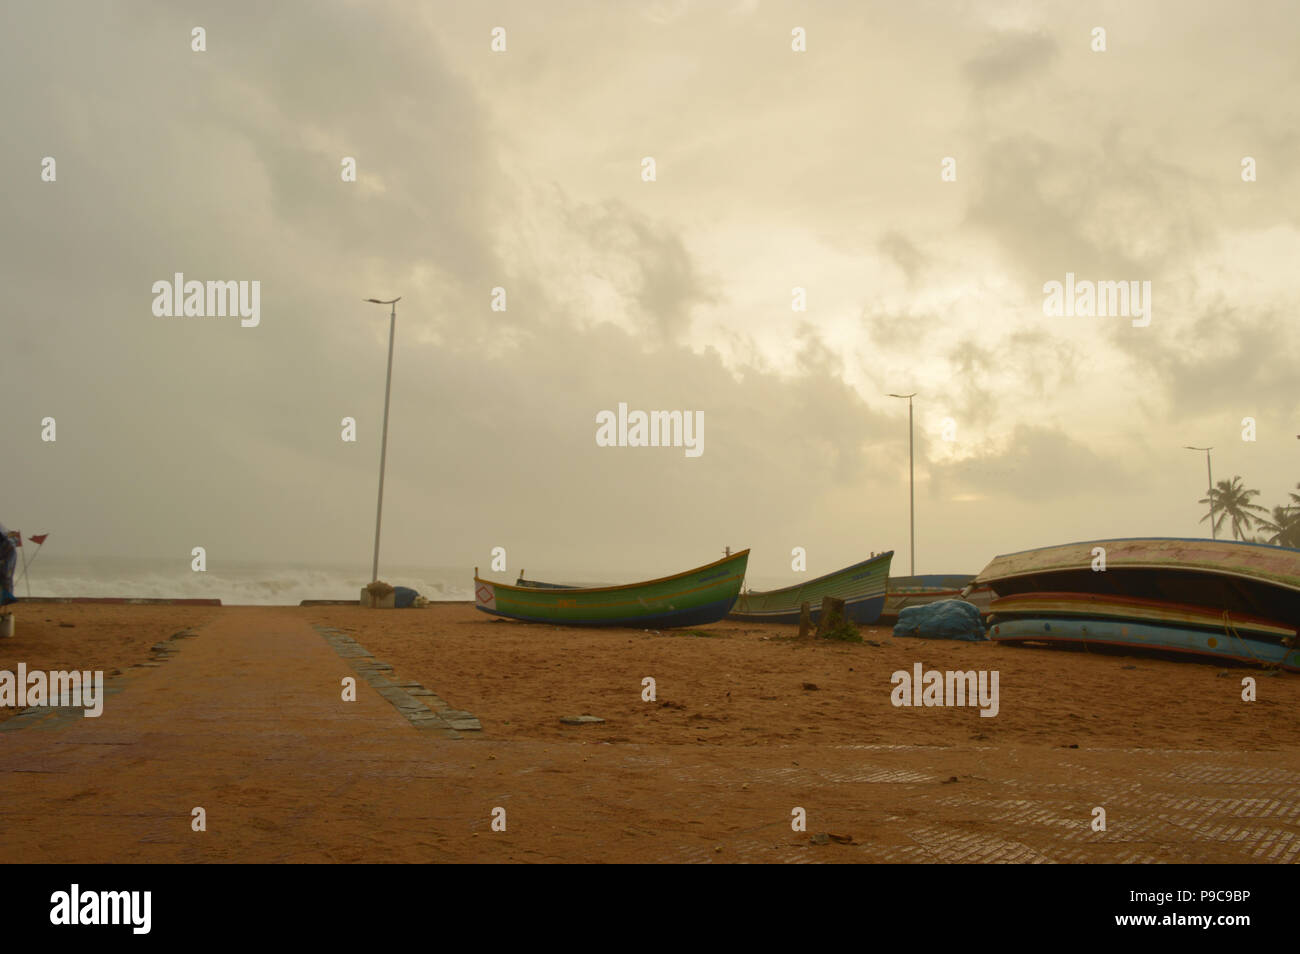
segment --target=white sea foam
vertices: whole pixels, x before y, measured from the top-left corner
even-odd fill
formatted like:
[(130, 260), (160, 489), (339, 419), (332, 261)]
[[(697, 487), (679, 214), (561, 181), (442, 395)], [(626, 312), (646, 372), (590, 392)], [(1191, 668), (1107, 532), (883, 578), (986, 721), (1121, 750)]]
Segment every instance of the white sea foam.
[[(226, 568), (210, 567), (206, 573), (192, 572), (183, 560), (178, 567), (158, 561), (95, 559), (58, 561), (46, 559), (36, 563), (30, 571), (30, 596), (40, 597), (216, 598), (228, 605), (295, 605), (307, 599), (357, 600), (361, 588), (369, 581), (368, 569), (352, 570), (337, 568), (240, 565)], [(381, 578), (392, 585), (411, 587), (430, 600), (473, 600), (472, 569), (395, 567), (390, 571), (381, 569)], [(26, 583), (16, 581), (17, 596), (27, 596)]]

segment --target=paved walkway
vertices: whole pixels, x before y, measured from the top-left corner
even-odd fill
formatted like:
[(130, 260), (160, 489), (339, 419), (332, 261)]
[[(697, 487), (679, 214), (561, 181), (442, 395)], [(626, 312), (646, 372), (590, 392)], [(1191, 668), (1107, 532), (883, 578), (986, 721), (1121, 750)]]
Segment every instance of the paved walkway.
[[(158, 861), (319, 860), (382, 859), (384, 837), (400, 827), (401, 810), (383, 803), (387, 781), (438, 777), (437, 734), (420, 733), (394, 703), (370, 686), (319, 632), (289, 612), (260, 608), (230, 608), (191, 638), (175, 640), (166, 661), (129, 670), (105, 701), (103, 716), (93, 720), (63, 711), (37, 714), (30, 728), (0, 733), (0, 861), (148, 859)], [(356, 702), (342, 701), (342, 678), (357, 678)], [(436, 806), (430, 805), (423, 825), (410, 825), (415, 842), (421, 827), (438, 827)], [(193, 808), (205, 809), (207, 832), (191, 830)]]
[[(291, 608), (228, 608), (191, 638), (173, 640), (165, 661), (130, 670), (98, 719), (51, 716), (0, 734), (0, 862), (565, 861), (1184, 861), (1300, 861), (1300, 765), (1294, 752), (1259, 753), (900, 746), (761, 746), (586, 744), (578, 727), (571, 742), (499, 741), (473, 731), (472, 718), (406, 683), (336, 631), (316, 630)], [(1109, 830), (1094, 834), (1087, 825), (1097, 804), (1108, 808)], [(854, 844), (810, 845), (818, 831), (853, 836)], [(341, 679), (359, 673), (356, 702), (341, 701)], [(808, 832), (791, 832), (793, 806), (807, 809)], [(192, 831), (191, 811), (205, 808), (207, 831)], [(507, 832), (491, 830), (496, 808), (508, 811)]]

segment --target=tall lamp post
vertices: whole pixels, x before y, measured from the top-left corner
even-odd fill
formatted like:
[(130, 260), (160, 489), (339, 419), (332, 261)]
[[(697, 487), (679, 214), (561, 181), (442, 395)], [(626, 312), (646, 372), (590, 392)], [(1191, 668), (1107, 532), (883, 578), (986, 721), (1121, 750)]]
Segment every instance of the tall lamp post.
[(366, 299), (366, 303), (372, 303), (391, 306), (390, 319), (390, 332), (388, 352), (381, 448), (376, 524), (372, 576), (372, 581), (378, 581), (378, 567), (383, 495), (386, 460), (386, 448), (391, 387), (391, 381), (395, 328), (395, 304), (402, 299), (400, 297), (390, 300)]
[(916, 392), (904, 395), (900, 394), (889, 394), (888, 396), (896, 398), (907, 399), (909, 408), (909, 503), (910, 525), (910, 575), (915, 576), (915, 544), (914, 521), (914, 471), (912, 398), (916, 396)]
[(1210, 453), (1213, 447), (1194, 447), (1185, 445), (1183, 449), (1188, 449), (1196, 451), (1204, 451), (1206, 455), (1207, 471), (1207, 479), (1209, 483), (1209, 488), (1207, 492), (1207, 498), (1209, 502), (1210, 510), (1210, 523), (1212, 534), (1212, 539), (1217, 539), (1215, 524), (1213, 498), (1213, 484), (1211, 468)]

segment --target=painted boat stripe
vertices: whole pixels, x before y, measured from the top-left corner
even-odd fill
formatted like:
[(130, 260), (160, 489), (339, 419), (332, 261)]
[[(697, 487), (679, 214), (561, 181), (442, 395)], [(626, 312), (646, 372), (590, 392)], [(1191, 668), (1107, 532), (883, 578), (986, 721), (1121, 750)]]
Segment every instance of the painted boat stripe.
[[(631, 606), (646, 606), (646, 597), (639, 597), (630, 600), (587, 602), (571, 607), (558, 605), (556, 600), (540, 601), (531, 601), (522, 599), (515, 595), (517, 591), (511, 591), (506, 594), (510, 606), (533, 607), (541, 607), (553, 610), (600, 610)], [(679, 600), (692, 594), (714, 590), (725, 590), (726, 585), (734, 582), (738, 587), (743, 578), (743, 574), (729, 576), (723, 580), (712, 581), (706, 585), (650, 597), (651, 602), (658, 603)], [(498, 592), (498, 603), (502, 602), (501, 596)], [(567, 599), (561, 596), (556, 599)]]

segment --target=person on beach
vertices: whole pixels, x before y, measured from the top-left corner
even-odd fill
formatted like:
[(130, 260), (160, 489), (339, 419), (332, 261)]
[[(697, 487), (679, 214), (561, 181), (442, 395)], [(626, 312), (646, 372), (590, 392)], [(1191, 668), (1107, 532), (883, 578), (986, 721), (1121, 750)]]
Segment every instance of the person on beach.
[(13, 593), (14, 583), (14, 573), (17, 562), (17, 533), (8, 530), (0, 523), (0, 590), (0, 606), (18, 602)]

